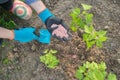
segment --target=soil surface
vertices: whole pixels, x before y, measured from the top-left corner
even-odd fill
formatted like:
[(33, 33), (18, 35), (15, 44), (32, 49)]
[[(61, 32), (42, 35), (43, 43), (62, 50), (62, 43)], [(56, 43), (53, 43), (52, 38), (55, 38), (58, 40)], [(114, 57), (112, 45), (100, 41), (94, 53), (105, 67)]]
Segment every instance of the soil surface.
[[(49, 45), (45, 44), (42, 44), (36, 41), (33, 41), (29, 43), (20, 43), (16, 41), (12, 40), (13, 41), (5, 40), (4, 39), (5, 43), (0, 48), (0, 80), (78, 80), (74, 77), (75, 73), (75, 70), (81, 65), (87, 61), (94, 61), (98, 62), (105, 61), (107, 65), (107, 71), (115, 73), (117, 75), (117, 79), (120, 80), (120, 1), (118, 0), (56, 0), (43, 0), (46, 5), (58, 18), (62, 18), (69, 27), (70, 25), (71, 18), (69, 15), (72, 10), (76, 7), (82, 8), (81, 7), (80, 3), (82, 3), (94, 6), (93, 7), (91, 11), (94, 15), (94, 21), (95, 29), (97, 30), (104, 29), (102, 30), (107, 30), (107, 34), (108, 40), (104, 43), (103, 48), (99, 49), (95, 47), (92, 48), (88, 50), (86, 50), (86, 46), (79, 33), (77, 33), (71, 32), (73, 36), (72, 37), (70, 41), (66, 42), (62, 42), (54, 38), (51, 39), (51, 43)], [(43, 63), (40, 62), (39, 58), (42, 54), (43, 56), (43, 51), (47, 49), (54, 49), (58, 51), (57, 56), (60, 61), (59, 65), (54, 69), (50, 69), (46, 67)], [(37, 16), (38, 15), (34, 12), (32, 17), (30, 20), (26, 21), (20, 19), (16, 17), (11, 17), (11, 19), (15, 21), (17, 25), (17, 27), (20, 27), (33, 26), (37, 28), (45, 27), (45, 26), (40, 20)], [(2, 60), (7, 59), (11, 62), (8, 64), (4, 64)]]

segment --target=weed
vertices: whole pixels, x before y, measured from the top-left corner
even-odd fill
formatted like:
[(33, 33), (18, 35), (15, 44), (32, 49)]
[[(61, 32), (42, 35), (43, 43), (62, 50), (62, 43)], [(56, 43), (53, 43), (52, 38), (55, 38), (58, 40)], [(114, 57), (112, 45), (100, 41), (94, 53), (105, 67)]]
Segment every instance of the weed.
[(16, 23), (11, 19), (11, 15), (12, 17), (13, 15), (6, 11), (2, 9), (0, 10), (5, 13), (1, 13), (0, 18), (0, 28), (1, 26), (8, 29), (14, 29), (16, 27)]
[(9, 59), (5, 57), (3, 60), (3, 64), (9, 64), (10, 62), (10, 60)]

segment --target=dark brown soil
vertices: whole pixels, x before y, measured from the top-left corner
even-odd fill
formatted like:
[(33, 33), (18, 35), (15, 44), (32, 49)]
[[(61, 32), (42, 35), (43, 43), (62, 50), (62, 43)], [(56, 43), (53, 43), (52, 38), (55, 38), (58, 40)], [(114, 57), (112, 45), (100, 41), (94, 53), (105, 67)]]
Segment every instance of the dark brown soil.
[[(86, 46), (79, 33), (70, 32), (74, 35), (73, 36), (71, 40), (67, 42), (62, 42), (52, 38), (51, 42), (49, 45), (45, 44), (42, 44), (36, 41), (33, 41), (29, 43), (21, 43), (14, 41), (5, 40), (6, 44), (5, 47), (0, 47), (0, 75), (0, 80), (78, 80), (74, 78), (75, 72), (75, 70), (81, 65), (87, 61), (93, 61), (98, 62), (105, 61), (107, 65), (107, 71), (115, 73), (117, 75), (117, 79), (120, 80), (120, 26), (120, 1), (118, 0), (56, 0), (44, 0), (44, 2), (49, 9), (58, 17), (63, 19), (66, 23), (66, 24), (70, 26), (71, 16), (70, 18), (69, 13), (76, 7), (81, 7), (80, 4), (83, 3), (90, 5), (94, 6), (93, 7), (91, 11), (94, 15), (94, 22), (96, 30), (98, 30), (102, 29), (107, 30), (107, 32), (108, 40), (106, 41), (101, 49), (94, 47), (88, 50), (86, 50)], [(51, 69), (47, 68), (44, 64), (40, 62), (39, 57), (43, 52), (43, 51), (47, 49), (54, 49), (58, 51), (57, 56), (60, 61), (60, 64), (55, 69)], [(46, 26), (39, 20), (39, 19), (36, 14), (35, 12), (30, 20), (26, 21), (20, 19), (13, 16), (13, 20), (19, 25), (16, 27), (29, 26), (33, 26), (37, 28), (44, 27)], [(4, 58), (8, 58), (11, 62), (10, 64), (3, 64), (2, 61)]]

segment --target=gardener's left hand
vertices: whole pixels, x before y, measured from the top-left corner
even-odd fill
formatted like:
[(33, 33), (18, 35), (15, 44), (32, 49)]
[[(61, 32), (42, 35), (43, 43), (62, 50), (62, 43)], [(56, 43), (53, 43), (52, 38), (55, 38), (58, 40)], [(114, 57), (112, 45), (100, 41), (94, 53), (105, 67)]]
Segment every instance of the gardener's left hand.
[(23, 43), (28, 42), (29, 42), (33, 40), (38, 40), (38, 36), (37, 36), (34, 34), (35, 30), (35, 28), (29, 27), (31, 28), (26, 27), (28, 28), (22, 28), (17, 30), (13, 30), (14, 36), (14, 40), (21, 42), (25, 42)]

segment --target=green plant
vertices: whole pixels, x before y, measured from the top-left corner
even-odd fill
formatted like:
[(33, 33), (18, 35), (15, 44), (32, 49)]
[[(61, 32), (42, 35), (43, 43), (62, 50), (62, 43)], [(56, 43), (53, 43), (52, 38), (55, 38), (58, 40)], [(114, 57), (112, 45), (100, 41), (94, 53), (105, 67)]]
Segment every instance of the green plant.
[(116, 75), (112, 73), (107, 73), (106, 68), (107, 68), (105, 62), (100, 62), (102, 63), (98, 64), (95, 62), (89, 63), (91, 62), (87, 62), (82, 65), (84, 66), (80, 66), (78, 70), (77, 68), (76, 75), (75, 74), (76, 78), (78, 78), (80, 80), (117, 80), (116, 77)]
[(59, 61), (56, 56), (54, 56), (56, 52), (57, 54), (57, 51), (55, 50), (46, 50), (44, 51), (45, 55), (41, 56), (40, 57), (40, 61), (42, 62), (46, 65), (47, 65), (48, 68), (54, 68), (58, 65)]
[(14, 29), (16, 27), (16, 23), (11, 19), (12, 17), (10, 16), (15, 16), (11, 14), (6, 11), (5, 12), (2, 8), (1, 11), (5, 13), (1, 13), (0, 18), (0, 26), (1, 26), (8, 29)]
[(4, 63), (2, 64), (9, 64), (10, 62), (10, 60), (6, 57), (5, 57), (2, 62)]
[(80, 29), (83, 31), (82, 35), (83, 33), (83, 39), (86, 43), (87, 47), (87, 49), (91, 48), (94, 44), (95, 45), (100, 48), (102, 47), (103, 41), (104, 43), (107, 39), (106, 34), (107, 32), (102, 30), (96, 31), (93, 26), (93, 14), (89, 13), (89, 11), (92, 7), (92, 6), (84, 4), (81, 4), (83, 8), (83, 10), (79, 9), (80, 8), (75, 8), (70, 14), (71, 18), (72, 16), (71, 27), (70, 25), (71, 30), (75, 32), (76, 31)]
[(92, 8), (92, 6), (84, 4), (81, 4), (83, 8), (83, 10), (82, 10), (79, 8), (75, 8), (70, 14), (70, 15), (72, 19), (70, 26), (71, 30), (75, 32), (76, 31), (80, 28), (84, 29), (85, 24), (86, 25), (90, 26), (88, 25), (92, 25), (92, 22), (93, 14), (87, 12)]
[(3, 18), (0, 19), (0, 24), (5, 28), (10, 29), (14, 29), (16, 26), (15, 22), (11, 20), (9, 21), (5, 21), (5, 19)]
[(85, 33), (83, 35), (83, 39), (86, 43), (88, 49), (91, 48), (95, 43), (97, 47), (101, 48), (102, 47), (102, 43), (107, 40), (106, 33), (107, 32), (102, 30), (96, 31), (93, 27), (93, 26), (88, 27), (88, 26), (83, 27), (86, 29), (84, 29)]

